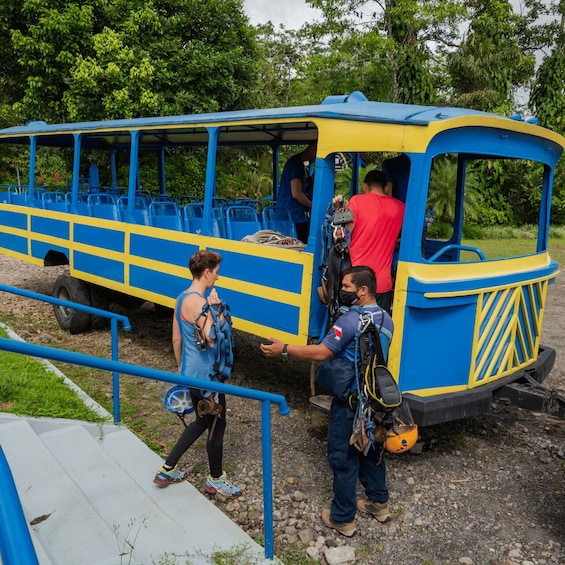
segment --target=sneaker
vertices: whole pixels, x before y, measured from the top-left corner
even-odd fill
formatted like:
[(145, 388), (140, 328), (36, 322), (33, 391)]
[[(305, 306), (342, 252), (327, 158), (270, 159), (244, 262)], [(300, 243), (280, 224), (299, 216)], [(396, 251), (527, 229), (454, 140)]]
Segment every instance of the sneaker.
[(331, 517), (331, 510), (328, 508), (323, 510), (321, 515), (323, 523), (328, 527), (335, 530), (342, 535), (347, 537), (351, 537), (355, 534), (356, 530), (356, 524), (355, 520), (348, 522), (338, 522), (334, 521)]
[(170, 470), (165, 470), (162, 466), (158, 471), (153, 480), (153, 481), (158, 487), (162, 488), (166, 487), (171, 484), (182, 482), (186, 479), (186, 473), (178, 470), (174, 468)]
[(242, 491), (240, 488), (228, 481), (225, 470), (219, 478), (215, 479), (208, 475), (205, 484), (204, 491), (209, 494), (218, 495), (222, 498), (236, 498), (242, 495)]
[(388, 503), (380, 503), (372, 501), (368, 499), (357, 500), (357, 508), (362, 512), (372, 515), (375, 519), (381, 523), (386, 523), (391, 520), (391, 516)]

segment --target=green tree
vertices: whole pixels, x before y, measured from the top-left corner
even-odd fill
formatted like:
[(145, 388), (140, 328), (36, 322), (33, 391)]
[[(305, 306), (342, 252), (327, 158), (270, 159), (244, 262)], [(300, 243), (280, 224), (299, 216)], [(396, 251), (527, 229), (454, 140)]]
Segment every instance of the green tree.
[(459, 48), (448, 56), (448, 71), (451, 79), (452, 93), (451, 101), (454, 105), (507, 114), (513, 113), (514, 96), (518, 88), (527, 86), (534, 72), (535, 59), (522, 43), (523, 30), (528, 21), (528, 16), (519, 15), (514, 13), (510, 2), (503, 0), (472, 0), (468, 2), (471, 11), (471, 19), (468, 31)]
[[(540, 125), (547, 127), (565, 136), (565, 0), (560, 0), (554, 7), (554, 14), (555, 20), (544, 27), (547, 34), (552, 51), (543, 61), (537, 71), (535, 84), (530, 97), (530, 107), (538, 118)], [(559, 224), (565, 224), (565, 165), (562, 158), (558, 164), (555, 176), (554, 195), (552, 205), (552, 223)]]
[(241, 108), (249, 105), (256, 78), (256, 46), (252, 29), (243, 12), (241, 0), (118, 0), (111, 2), (91, 0), (87, 3), (61, 0), (15, 0), (15, 9), (5, 0), (0, 24), (6, 43), (1, 47), (2, 71), (10, 75), (0, 86), (4, 98), (16, 111), (29, 118), (41, 118), (53, 121), (95, 119)]
[(552, 38), (552, 53), (544, 59), (537, 72), (535, 84), (530, 99), (530, 106), (540, 121), (540, 124), (561, 133), (565, 132), (564, 118), (565, 114), (565, 0), (560, 0), (557, 6), (559, 22), (559, 27), (545, 27)]
[[(455, 206), (458, 168), (457, 163), (446, 157), (442, 157), (434, 161), (430, 179), (427, 207), (433, 210), (436, 220), (452, 224), (455, 215)], [(478, 185), (476, 175), (471, 171), (466, 171), (463, 206), (466, 218), (473, 219), (476, 215), (478, 211), (477, 193)]]
[[(386, 0), (382, 1), (368, 0), (309, 0), (310, 4), (322, 10), (324, 21), (322, 25), (311, 29), (328, 38), (320, 43), (338, 46), (334, 51), (339, 53), (344, 47), (347, 51), (341, 57), (346, 63), (351, 44), (364, 46), (365, 58), (373, 64), (374, 72), (367, 75), (367, 84), (379, 84), (381, 88), (379, 99), (408, 103), (423, 104), (435, 102), (437, 95), (437, 84), (442, 82), (436, 75), (443, 51), (456, 40), (459, 22), (466, 12), (463, 3), (457, 0)], [(359, 78), (359, 72), (352, 65), (350, 75)], [(352, 52), (354, 61), (359, 59)]]

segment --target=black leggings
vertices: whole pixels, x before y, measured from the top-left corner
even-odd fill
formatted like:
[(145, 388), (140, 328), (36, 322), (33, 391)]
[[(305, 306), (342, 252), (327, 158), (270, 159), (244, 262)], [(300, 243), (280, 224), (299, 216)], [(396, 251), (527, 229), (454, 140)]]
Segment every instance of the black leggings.
[(217, 478), (221, 476), (223, 472), (223, 441), (226, 424), (226, 399), (224, 394), (219, 394), (218, 402), (223, 406), (221, 414), (217, 417), (210, 415), (202, 417), (199, 416), (196, 408), (198, 403), (202, 398), (199, 391), (191, 390), (191, 397), (193, 405), (195, 409), (195, 420), (186, 428), (181, 436), (177, 441), (164, 464), (171, 467), (175, 467), (181, 457), (204, 432), (211, 429), (216, 418), (216, 422), (211, 440), (208, 432), (208, 440), (206, 445), (210, 470), (210, 474), (213, 478)]

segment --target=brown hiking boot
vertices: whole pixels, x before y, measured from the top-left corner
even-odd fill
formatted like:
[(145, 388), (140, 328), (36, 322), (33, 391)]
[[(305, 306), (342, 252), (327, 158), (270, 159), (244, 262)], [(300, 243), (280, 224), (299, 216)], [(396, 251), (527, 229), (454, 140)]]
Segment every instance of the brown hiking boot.
[(331, 517), (331, 513), (330, 509), (324, 509), (321, 515), (323, 523), (328, 527), (335, 530), (342, 535), (349, 537), (353, 536), (356, 531), (356, 524), (355, 520), (348, 522), (338, 522), (334, 521)]
[(368, 499), (357, 500), (357, 508), (362, 512), (370, 514), (378, 521), (381, 523), (385, 523), (390, 521), (391, 519), (388, 502), (386, 503), (379, 503), (372, 501)]

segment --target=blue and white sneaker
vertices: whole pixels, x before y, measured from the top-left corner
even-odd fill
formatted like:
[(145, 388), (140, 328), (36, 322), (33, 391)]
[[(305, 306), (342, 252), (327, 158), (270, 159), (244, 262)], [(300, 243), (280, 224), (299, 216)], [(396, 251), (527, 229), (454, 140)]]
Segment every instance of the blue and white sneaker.
[(161, 467), (155, 476), (153, 481), (158, 487), (163, 488), (168, 486), (172, 484), (181, 482), (185, 480), (187, 475), (184, 471), (180, 471), (175, 468), (167, 470)]
[(224, 471), (219, 478), (215, 479), (208, 475), (205, 484), (204, 491), (209, 494), (220, 496), (222, 498), (236, 498), (242, 495), (243, 493), (241, 489), (227, 480), (226, 472)]

